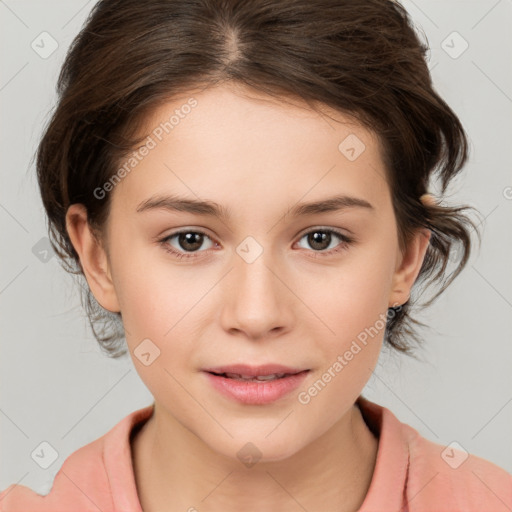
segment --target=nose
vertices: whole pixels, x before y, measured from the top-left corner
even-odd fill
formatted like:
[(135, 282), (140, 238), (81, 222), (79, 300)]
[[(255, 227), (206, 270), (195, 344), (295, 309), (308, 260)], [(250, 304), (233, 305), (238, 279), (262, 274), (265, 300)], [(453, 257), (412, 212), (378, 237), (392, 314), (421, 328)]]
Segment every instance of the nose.
[(228, 332), (235, 333), (243, 333), (247, 338), (257, 340), (281, 335), (290, 330), (294, 320), (294, 304), (297, 300), (292, 291), (293, 287), (289, 282), (289, 272), (283, 270), (284, 266), (277, 263), (275, 259), (271, 260), (270, 251), (263, 251), (254, 261), (246, 260), (235, 253), (233, 259), (234, 267), (226, 278), (221, 316), (222, 327)]

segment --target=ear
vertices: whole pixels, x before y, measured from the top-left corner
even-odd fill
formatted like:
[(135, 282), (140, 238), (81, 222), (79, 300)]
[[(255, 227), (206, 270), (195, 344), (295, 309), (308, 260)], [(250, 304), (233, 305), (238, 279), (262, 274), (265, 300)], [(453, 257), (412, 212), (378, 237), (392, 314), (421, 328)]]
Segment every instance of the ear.
[(75, 250), (79, 256), (81, 265), (91, 291), (99, 304), (105, 309), (114, 312), (119, 312), (120, 308), (111, 275), (107, 253), (91, 229), (87, 220), (87, 212), (84, 205), (76, 203), (69, 206), (66, 215), (66, 228), (71, 241)]
[(393, 276), (389, 307), (403, 304), (409, 300), (411, 289), (421, 269), (430, 240), (431, 234), (430, 229), (419, 229), (404, 253), (399, 252), (397, 259), (397, 264), (395, 272)]

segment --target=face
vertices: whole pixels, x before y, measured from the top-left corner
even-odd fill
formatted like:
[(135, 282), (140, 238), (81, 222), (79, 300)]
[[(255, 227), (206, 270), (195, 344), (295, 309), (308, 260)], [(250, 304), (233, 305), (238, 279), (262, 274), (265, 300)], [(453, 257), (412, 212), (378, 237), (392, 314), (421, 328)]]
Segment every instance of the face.
[[(418, 242), (407, 255), (399, 252), (396, 223), (377, 138), (341, 114), (326, 110), (335, 120), (296, 103), (291, 105), (239, 88), (222, 86), (173, 100), (154, 111), (146, 123), (146, 150), (139, 148), (140, 160), (127, 165), (119, 183), (113, 186), (107, 231), (108, 249), (107, 272), (95, 274), (93, 264), (87, 264), (87, 277), (94, 295), (105, 308), (121, 312), (130, 353), (139, 375), (155, 399), (158, 413), (186, 428), (215, 451), (233, 459), (248, 441), (257, 446), (264, 460), (279, 460), (294, 454), (341, 421), (364, 388), (379, 358), (388, 307), (406, 302), (427, 246)], [(211, 381), (220, 382), (203, 369), (237, 364), (256, 365), (279, 364), (297, 370), (309, 370), (288, 391), (264, 403), (244, 402), (220, 392)], [(210, 215), (208, 208), (172, 208), (169, 197), (217, 205), (223, 216)], [(336, 203), (336, 208), (298, 208), (337, 197), (356, 198)]]

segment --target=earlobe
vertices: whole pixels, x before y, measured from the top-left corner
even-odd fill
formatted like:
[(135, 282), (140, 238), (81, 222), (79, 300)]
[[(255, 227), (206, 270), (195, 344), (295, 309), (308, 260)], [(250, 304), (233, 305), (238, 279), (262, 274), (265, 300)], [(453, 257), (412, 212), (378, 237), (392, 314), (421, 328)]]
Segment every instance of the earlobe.
[(390, 297), (389, 308), (394, 304), (403, 304), (409, 300), (412, 287), (414, 284), (421, 269), (429, 244), (431, 235), (431, 231), (427, 229), (421, 229), (410, 242), (408, 247), (404, 254), (398, 259), (397, 266), (393, 278), (392, 291)]
[(92, 293), (99, 304), (105, 309), (112, 312), (119, 312), (120, 308), (111, 276), (107, 255), (99, 240), (95, 237), (87, 220), (87, 212), (85, 206), (81, 204), (72, 204), (68, 209), (66, 215), (66, 228), (71, 241), (75, 250), (79, 256), (81, 265)]

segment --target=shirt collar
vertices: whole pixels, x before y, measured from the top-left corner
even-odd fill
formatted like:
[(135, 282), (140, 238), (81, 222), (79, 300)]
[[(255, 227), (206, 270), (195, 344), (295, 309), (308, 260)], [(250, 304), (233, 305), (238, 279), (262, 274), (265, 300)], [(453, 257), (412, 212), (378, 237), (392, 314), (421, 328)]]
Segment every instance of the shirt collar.
[(367, 512), (388, 511), (401, 512), (407, 510), (405, 495), (406, 483), (409, 465), (409, 453), (407, 441), (402, 434), (401, 423), (390, 410), (368, 400), (361, 395), (356, 402), (366, 423), (378, 439), (379, 443), (376, 462), (371, 482), (365, 499), (358, 512)]
[[(406, 510), (404, 495), (409, 463), (409, 453), (406, 441), (401, 434), (401, 424), (390, 410), (368, 400), (361, 395), (356, 402), (367, 425), (378, 439), (378, 449), (375, 467), (368, 492), (358, 512), (394, 511), (399, 512)], [(143, 512), (138, 497), (133, 468), (130, 435), (138, 423), (147, 421), (154, 412), (154, 403), (128, 415), (109, 432), (105, 440), (103, 456), (108, 477), (115, 511)]]
[(134, 474), (132, 454), (130, 439), (131, 432), (138, 423), (147, 421), (154, 412), (154, 403), (131, 413), (118, 423), (107, 435), (109, 438), (105, 439), (104, 450), (103, 454), (106, 472), (109, 480), (114, 511), (120, 511), (143, 512), (137, 493), (136, 483)]

